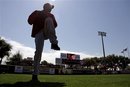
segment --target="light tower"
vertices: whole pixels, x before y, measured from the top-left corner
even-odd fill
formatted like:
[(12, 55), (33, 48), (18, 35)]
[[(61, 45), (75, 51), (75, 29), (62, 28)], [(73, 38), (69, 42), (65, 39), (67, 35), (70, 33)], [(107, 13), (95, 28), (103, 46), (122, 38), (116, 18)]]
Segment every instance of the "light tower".
[(101, 36), (102, 42), (103, 54), (104, 59), (105, 57), (105, 50), (103, 37), (106, 36), (106, 32), (104, 32), (98, 31), (98, 35)]

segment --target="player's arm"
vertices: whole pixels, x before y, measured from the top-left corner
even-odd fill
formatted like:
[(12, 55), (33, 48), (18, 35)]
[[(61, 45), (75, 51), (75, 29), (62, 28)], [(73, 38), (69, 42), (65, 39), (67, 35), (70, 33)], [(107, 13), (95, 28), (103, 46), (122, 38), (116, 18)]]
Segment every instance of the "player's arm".
[(28, 18), (28, 22), (30, 25), (34, 24), (36, 19), (37, 13), (37, 11), (34, 11)]

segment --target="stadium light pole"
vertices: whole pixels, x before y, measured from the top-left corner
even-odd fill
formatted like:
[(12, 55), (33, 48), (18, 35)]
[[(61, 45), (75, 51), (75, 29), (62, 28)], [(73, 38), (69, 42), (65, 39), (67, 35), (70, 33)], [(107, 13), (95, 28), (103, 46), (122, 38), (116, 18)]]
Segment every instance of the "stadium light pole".
[(104, 32), (98, 31), (98, 35), (101, 36), (102, 42), (103, 54), (104, 59), (105, 57), (105, 50), (103, 37), (106, 36), (106, 32)]

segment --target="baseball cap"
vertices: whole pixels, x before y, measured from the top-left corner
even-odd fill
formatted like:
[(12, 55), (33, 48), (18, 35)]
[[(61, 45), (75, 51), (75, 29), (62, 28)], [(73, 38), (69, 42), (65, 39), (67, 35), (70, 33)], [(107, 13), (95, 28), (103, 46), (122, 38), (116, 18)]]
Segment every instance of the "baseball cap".
[(48, 8), (53, 9), (54, 7), (54, 5), (52, 5), (49, 3), (45, 3), (43, 7), (45, 8), (43, 9)]

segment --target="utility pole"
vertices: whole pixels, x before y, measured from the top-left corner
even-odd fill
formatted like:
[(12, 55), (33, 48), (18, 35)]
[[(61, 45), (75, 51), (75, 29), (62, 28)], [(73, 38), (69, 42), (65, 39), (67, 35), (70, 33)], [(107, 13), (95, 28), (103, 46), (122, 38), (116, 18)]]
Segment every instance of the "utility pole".
[(98, 35), (101, 36), (102, 42), (103, 54), (104, 59), (105, 57), (105, 50), (103, 37), (106, 36), (106, 32), (104, 32), (98, 31)]

